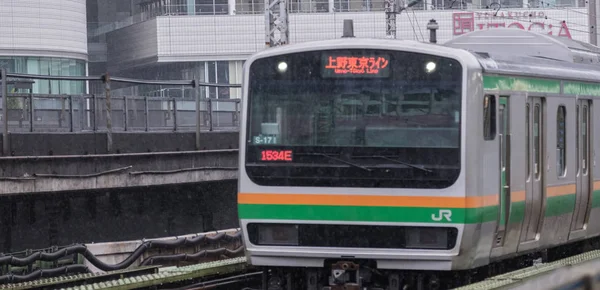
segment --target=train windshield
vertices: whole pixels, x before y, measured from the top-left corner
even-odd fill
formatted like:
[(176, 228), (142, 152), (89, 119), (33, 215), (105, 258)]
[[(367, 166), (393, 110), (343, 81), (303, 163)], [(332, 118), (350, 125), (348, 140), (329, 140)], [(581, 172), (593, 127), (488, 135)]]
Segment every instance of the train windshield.
[(419, 53), (381, 50), (329, 50), (296, 53), (259, 59), (251, 64), (248, 87), (248, 114), (245, 167), (250, 178), (259, 185), (291, 186), (444, 188), (454, 184), (460, 172), (460, 128), (462, 67), (459, 62), (453, 59)]

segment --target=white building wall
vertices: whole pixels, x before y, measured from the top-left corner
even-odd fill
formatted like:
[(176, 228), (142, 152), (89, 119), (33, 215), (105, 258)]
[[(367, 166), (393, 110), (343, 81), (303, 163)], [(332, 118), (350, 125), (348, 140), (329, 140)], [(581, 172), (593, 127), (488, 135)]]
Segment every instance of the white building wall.
[(87, 60), (87, 40), (86, 7), (85, 0), (0, 0), (0, 56), (38, 56), (72, 58)]
[[(243, 61), (251, 54), (266, 48), (265, 42), (264, 15), (177, 15), (175, 16), (162, 16), (111, 32), (108, 36), (108, 65), (119, 73), (124, 70), (143, 73), (159, 70), (163, 70), (161, 74), (145, 76), (143, 78), (164, 77), (164, 71), (173, 70), (174, 78), (191, 78), (181, 70), (172, 66), (178, 63), (189, 65), (194, 63), (203, 68), (203, 74), (193, 76), (207, 82), (232, 83), (241, 83)], [(502, 9), (495, 17), (492, 10), (478, 10), (469, 12), (458, 10), (406, 11), (397, 17), (397, 39), (407, 39), (423, 41), (429, 41), (429, 31), (425, 28), (430, 19), (435, 19), (439, 23), (438, 43), (442, 43), (469, 31), (499, 27), (510, 27), (516, 29), (524, 29), (566, 37), (587, 42), (589, 38), (587, 12), (585, 8), (570, 8), (566, 9)], [(355, 36), (363, 38), (385, 38), (385, 14), (381, 12), (338, 12), (340, 13), (290, 13), (290, 42), (294, 43), (339, 38), (342, 33), (344, 19), (354, 19)], [(220, 66), (218, 71), (227, 70), (227, 80), (222, 76), (216, 81), (216, 63), (229, 62), (224, 66)], [(205, 97), (219, 98), (218, 90), (205, 88)], [(241, 89), (230, 88), (229, 97), (238, 99), (241, 95)]]
[[(213, 60), (243, 60), (249, 55), (265, 48), (264, 15), (218, 15), (216, 16), (162, 16), (157, 19), (158, 62), (167, 62)], [(425, 27), (430, 19), (435, 19), (441, 27), (438, 31), (438, 42), (442, 43), (460, 34), (471, 30), (488, 29), (496, 27), (509, 27), (517, 29), (524, 29), (568, 37), (576, 40), (589, 41), (587, 12), (585, 8), (571, 8), (567, 9), (522, 9), (500, 10), (497, 16), (493, 16), (493, 10), (478, 10), (474, 12), (456, 11), (412, 11), (404, 12), (397, 17), (397, 39), (416, 39), (427, 42), (430, 34)], [(385, 38), (385, 14), (381, 12), (364, 12), (350, 13), (341, 13), (290, 14), (290, 41), (293, 43), (338, 38), (342, 35), (343, 19), (353, 19), (355, 35), (359, 37)]]

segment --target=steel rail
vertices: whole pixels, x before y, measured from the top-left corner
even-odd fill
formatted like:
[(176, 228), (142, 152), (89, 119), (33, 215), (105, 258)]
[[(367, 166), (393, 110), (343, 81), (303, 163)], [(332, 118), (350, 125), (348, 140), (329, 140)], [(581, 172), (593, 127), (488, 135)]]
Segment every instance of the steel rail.
[[(468, 290), (515, 289), (541, 289), (537, 287), (543, 287), (543, 289), (560, 289), (565, 283), (564, 279), (575, 280), (579, 279), (584, 280), (589, 276), (580, 269), (576, 270), (574, 268), (583, 267), (587, 264), (592, 263), (600, 265), (600, 250), (595, 250), (576, 255), (563, 259), (548, 263), (537, 264), (529, 267), (504, 274), (488, 278), (483, 281), (457, 288), (455, 290)], [(595, 271), (600, 278), (600, 268), (596, 267)], [(569, 277), (573, 275), (580, 275), (580, 277)], [(562, 274), (561, 278), (556, 274)], [(532, 284), (537, 284), (534, 288)]]

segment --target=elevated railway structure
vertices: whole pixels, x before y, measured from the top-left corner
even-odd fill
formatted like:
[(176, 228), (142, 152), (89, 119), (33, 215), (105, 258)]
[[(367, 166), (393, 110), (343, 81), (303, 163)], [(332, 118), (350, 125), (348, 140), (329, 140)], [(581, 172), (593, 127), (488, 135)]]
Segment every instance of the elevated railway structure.
[[(190, 280), (192, 287), (251, 279), (255, 284), (260, 272), (262, 287), (294, 285), (291, 280), (281, 283), (285, 267), (322, 267), (325, 259), (369, 259), (383, 262), (384, 270), (395, 270), (388, 276), (396, 278), (400, 271), (449, 271), (481, 274), (462, 289), (530, 289), (535, 286), (550, 289), (593, 289), (599, 285), (600, 187), (600, 171), (596, 169), (596, 153), (600, 148), (600, 140), (596, 124), (600, 117), (600, 107), (594, 105), (600, 94), (599, 49), (584, 44), (520, 30), (496, 29), (493, 35), (486, 31), (474, 32), (437, 47), (412, 42), (400, 43), (377, 41), (361, 46), (348, 40), (331, 41), (270, 51), (254, 57), (251, 61), (306, 51), (328, 50), (334, 47), (416, 52), (442, 55), (468, 63), (467, 92), (456, 94), (466, 108), (454, 115), (456, 128), (468, 135), (460, 146), (446, 145), (447, 152), (457, 153), (456, 163), (435, 168), (430, 161), (426, 168), (400, 161), (379, 166), (344, 160), (349, 154), (315, 152), (327, 161), (317, 173), (305, 170), (303, 174), (319, 174), (323, 192), (303, 192), (302, 176), (284, 176), (301, 171), (281, 170), (284, 166), (295, 166), (293, 162), (278, 165), (272, 175), (265, 174), (268, 163), (259, 163), (260, 154), (241, 156), (239, 165), (241, 182), (240, 205), (241, 233), (246, 256), (214, 262), (155, 270), (143, 267), (138, 271), (156, 271), (122, 279), (109, 276), (114, 267), (103, 263), (92, 263), (109, 271), (105, 280), (88, 287), (107, 287), (140, 288)], [(382, 166), (389, 172), (396, 170), (422, 176), (416, 183), (444, 170), (435, 181), (454, 176), (445, 187), (437, 188), (426, 198), (407, 193), (395, 199), (387, 192), (386, 199), (415, 214), (407, 215), (400, 210), (383, 218), (381, 211), (356, 209), (362, 206), (376, 208), (390, 205), (374, 201), (382, 195), (342, 200), (338, 187), (354, 186), (354, 197), (361, 195), (358, 189), (368, 186), (382, 190), (375, 181), (383, 175), (370, 174)], [(409, 259), (406, 244), (420, 239), (404, 238), (405, 244), (388, 246), (385, 253), (374, 245), (356, 255), (356, 237), (363, 238), (361, 246), (389, 242), (393, 228), (379, 231), (377, 236), (345, 230), (332, 220), (343, 221), (345, 226), (357, 222), (351, 218), (361, 217), (362, 232), (394, 225), (406, 228), (454, 228), (453, 243), (442, 243), (442, 249), (421, 248), (413, 243)], [(287, 229), (288, 233), (304, 229), (301, 238), (294, 242), (293, 237), (283, 245), (267, 241), (262, 245), (257, 234), (262, 228), (248, 228), (253, 222), (267, 228), (275, 222), (296, 225)], [(196, 260), (207, 253), (241, 255), (242, 250), (202, 250), (190, 254), (174, 253), (143, 260), (163, 262)], [(283, 135), (279, 122), (287, 116), (278, 107), (275, 121), (255, 127), (266, 132)], [(325, 289), (335, 289), (345, 286), (359, 289), (358, 281), (348, 284), (338, 269), (332, 269), (333, 278)], [(449, 210), (446, 205), (433, 206), (434, 211), (413, 201), (426, 202), (444, 189), (447, 195), (437, 198), (455, 203)], [(435, 279), (423, 280), (420, 272), (412, 285), (418, 289), (444, 286)], [(310, 230), (320, 226), (335, 236), (329, 239), (315, 240)], [(356, 183), (340, 185), (340, 167), (347, 173), (355, 170)], [(268, 186), (279, 186), (280, 193), (285, 189), (278, 180), (290, 178), (284, 185), (296, 184), (295, 191), (283, 196)], [(561, 260), (548, 252), (560, 252), (566, 248), (576, 254)], [(0, 258), (4, 263), (23, 264), (31, 258)], [(269, 145), (273, 137), (260, 135), (254, 145)], [(291, 211), (294, 198), (303, 200), (301, 210)], [(362, 137), (368, 137), (367, 130), (382, 131), (381, 126), (363, 127)], [(95, 261), (86, 249), (76, 248), (85, 259)], [(496, 268), (524, 268), (499, 275), (482, 273), (507, 272)], [(9, 273), (5, 281), (28, 280), (30, 276), (17, 278)], [(128, 269), (137, 257), (117, 263)], [(240, 145), (246, 143), (247, 131), (242, 125)], [(459, 174), (461, 166), (468, 168), (469, 180)], [(382, 140), (372, 137), (360, 139), (363, 144)], [(508, 266), (515, 259), (530, 267)], [(391, 283), (385, 287), (371, 289), (398, 289), (398, 284)], [(271, 194), (254, 198), (250, 192), (266, 192)], [(395, 185), (394, 194), (404, 191), (404, 185)], [(422, 103), (441, 102), (434, 97)], [(462, 114), (471, 122), (459, 122)], [(353, 126), (346, 121), (341, 131)], [(412, 154), (413, 161), (419, 163), (418, 154)], [(423, 63), (425, 69), (433, 71), (429, 63)], [(274, 73), (268, 68), (263, 71), (266, 76)], [(316, 205), (329, 207), (317, 212)], [(145, 266), (154, 262), (140, 262), (137, 266)], [(82, 266), (67, 268), (80, 272)], [(219, 273), (226, 273), (226, 277), (214, 277)], [(290, 115), (298, 106), (290, 106)], [(241, 145), (241, 155), (248, 151)], [(256, 153), (266, 148), (248, 150)], [(307, 218), (306, 212), (318, 214)], [(450, 187), (461, 178), (460, 185)], [(392, 133), (399, 128), (388, 128)]]

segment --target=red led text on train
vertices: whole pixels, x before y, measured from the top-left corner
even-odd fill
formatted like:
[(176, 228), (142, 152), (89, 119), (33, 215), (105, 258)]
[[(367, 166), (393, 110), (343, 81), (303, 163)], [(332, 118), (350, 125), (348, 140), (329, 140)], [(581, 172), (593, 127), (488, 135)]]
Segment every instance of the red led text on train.
[(387, 67), (390, 61), (383, 57), (353, 57), (339, 56), (335, 57), (329, 56), (328, 63), (325, 67), (327, 69), (333, 70), (335, 74), (366, 74), (370, 75), (379, 73), (381, 68), (382, 69)]
[(292, 161), (292, 151), (290, 150), (263, 150), (261, 153), (261, 161)]

